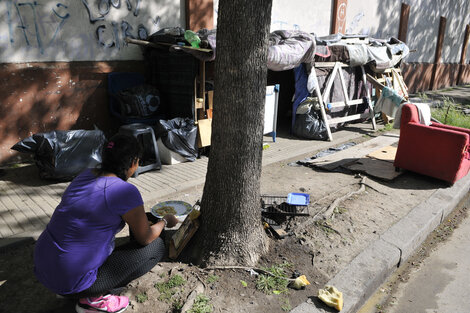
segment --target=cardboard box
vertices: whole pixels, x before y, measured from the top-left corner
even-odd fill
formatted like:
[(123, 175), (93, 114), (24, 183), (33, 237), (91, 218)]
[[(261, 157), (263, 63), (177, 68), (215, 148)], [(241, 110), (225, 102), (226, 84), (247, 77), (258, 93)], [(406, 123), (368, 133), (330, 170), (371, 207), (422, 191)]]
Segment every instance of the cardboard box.
[(197, 124), (198, 130), (198, 147), (200, 148), (208, 146), (212, 145), (211, 144), (211, 129), (212, 119), (200, 119), (202, 120), (198, 120), (198, 126)]

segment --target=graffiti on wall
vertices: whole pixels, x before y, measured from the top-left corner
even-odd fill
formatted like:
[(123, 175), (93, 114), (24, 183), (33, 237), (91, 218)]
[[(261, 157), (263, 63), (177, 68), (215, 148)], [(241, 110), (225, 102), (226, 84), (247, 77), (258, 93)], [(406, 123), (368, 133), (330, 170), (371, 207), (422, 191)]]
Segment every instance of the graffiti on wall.
[[(121, 47), (127, 45), (124, 39), (128, 37), (135, 39), (146, 39), (149, 34), (148, 29), (143, 24), (139, 24), (137, 27), (133, 27), (126, 19), (122, 19), (120, 22), (112, 21), (110, 26), (103, 23), (112, 9), (121, 9), (121, 0), (100, 0), (99, 2), (95, 2), (95, 7), (90, 6), (87, 0), (81, 0), (82, 3), (87, 11), (90, 23), (93, 24), (98, 23), (95, 31), (96, 37), (100, 45), (107, 48), (114, 48), (121, 49)], [(140, 12), (141, 0), (135, 0), (134, 6), (131, 0), (126, 0), (125, 7), (133, 16), (138, 17)], [(158, 16), (152, 21), (155, 28), (157, 28), (161, 18)]]
[[(55, 7), (52, 8), (50, 13), (56, 17), (55, 21), (52, 20), (44, 14), (38, 8), (39, 5), (37, 1), (29, 2), (20, 2), (11, 0), (6, 2), (7, 7), (6, 9), (9, 38), (10, 43), (12, 46), (15, 42), (23, 40), (27, 47), (33, 47), (35, 41), (37, 49), (39, 49), (40, 53), (44, 53), (44, 48), (53, 44), (59, 32), (70, 17), (70, 15), (67, 11), (68, 6), (62, 3), (56, 3)], [(52, 30), (52, 36), (47, 41), (44, 35), (40, 34), (42, 29), (44, 34), (44, 31), (47, 25), (48, 30)], [(16, 35), (15, 28), (20, 30), (18, 35)]]
[[(5, 21), (0, 23), (2, 33), (1, 40), (8, 45), (14, 52), (23, 51), (36, 54), (41, 59), (52, 53), (81, 49), (85, 57), (93, 57), (90, 52), (98, 47), (102, 49), (111, 49), (117, 52), (127, 46), (125, 38), (144, 39), (158, 29), (161, 20), (159, 16), (150, 17), (146, 11), (142, 10), (142, 0), (48, 0), (39, 1), (11, 0), (0, 2), (0, 17), (4, 11)], [(76, 56), (77, 51), (70, 53)]]

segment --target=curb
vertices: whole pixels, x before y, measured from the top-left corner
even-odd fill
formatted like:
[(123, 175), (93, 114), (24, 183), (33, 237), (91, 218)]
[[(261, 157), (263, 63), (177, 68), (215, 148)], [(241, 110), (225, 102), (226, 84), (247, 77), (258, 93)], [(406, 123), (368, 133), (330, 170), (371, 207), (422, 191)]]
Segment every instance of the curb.
[[(467, 175), (451, 187), (437, 190), (427, 200), (416, 206), (403, 218), (391, 227), (378, 239), (358, 255), (344, 268), (326, 284), (334, 286), (343, 293), (344, 305), (341, 313), (355, 313), (370, 298), (379, 286), (383, 284), (396, 269), (411, 256), (427, 237), (445, 218), (448, 214), (452, 212), (467, 195), (470, 188), (470, 175)], [(289, 312), (294, 313), (317, 313), (332, 312), (320, 300), (314, 302), (310, 300), (299, 305)]]

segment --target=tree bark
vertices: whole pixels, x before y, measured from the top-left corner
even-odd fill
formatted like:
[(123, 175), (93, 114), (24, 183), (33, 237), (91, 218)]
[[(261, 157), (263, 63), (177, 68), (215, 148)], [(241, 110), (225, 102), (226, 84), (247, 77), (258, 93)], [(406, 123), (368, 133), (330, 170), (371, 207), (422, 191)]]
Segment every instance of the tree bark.
[(215, 83), (211, 146), (207, 174), (201, 204), (201, 226), (193, 242), (193, 253), (197, 250), (196, 263), (204, 266), (234, 264), (255, 265), (260, 257), (267, 249), (267, 238), (261, 223), (260, 198), (260, 180), (262, 165), (262, 148), (267, 69), (267, 48), (271, 16), (272, 0), (243, 0), (239, 1), (219, 0), (217, 39), (217, 54), (215, 62)]

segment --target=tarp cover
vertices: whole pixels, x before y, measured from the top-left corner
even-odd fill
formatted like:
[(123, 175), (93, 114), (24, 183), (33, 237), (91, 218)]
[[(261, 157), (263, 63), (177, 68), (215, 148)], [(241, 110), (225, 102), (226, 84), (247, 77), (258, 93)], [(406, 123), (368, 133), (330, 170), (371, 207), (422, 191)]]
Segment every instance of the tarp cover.
[[(376, 39), (363, 35), (349, 35), (337, 34), (319, 37), (314, 34), (298, 30), (277, 30), (269, 34), (268, 55), (268, 69), (275, 71), (281, 71), (296, 68), (302, 63), (311, 63), (317, 60), (325, 61), (325, 58), (332, 57), (331, 61), (339, 61), (347, 63), (352, 66), (370, 65), (378, 71), (395, 66), (398, 62), (409, 54), (409, 49), (405, 43), (393, 37), (389, 39)], [(214, 61), (216, 54), (216, 29), (200, 29), (197, 33), (208, 52), (195, 49), (183, 49), (188, 53), (201, 60), (208, 61)], [(178, 44), (185, 41), (182, 36), (185, 30), (178, 28), (165, 28), (149, 36), (149, 41), (174, 44), (170, 49), (182, 49)], [(350, 39), (361, 39), (355, 43), (351, 43)]]

